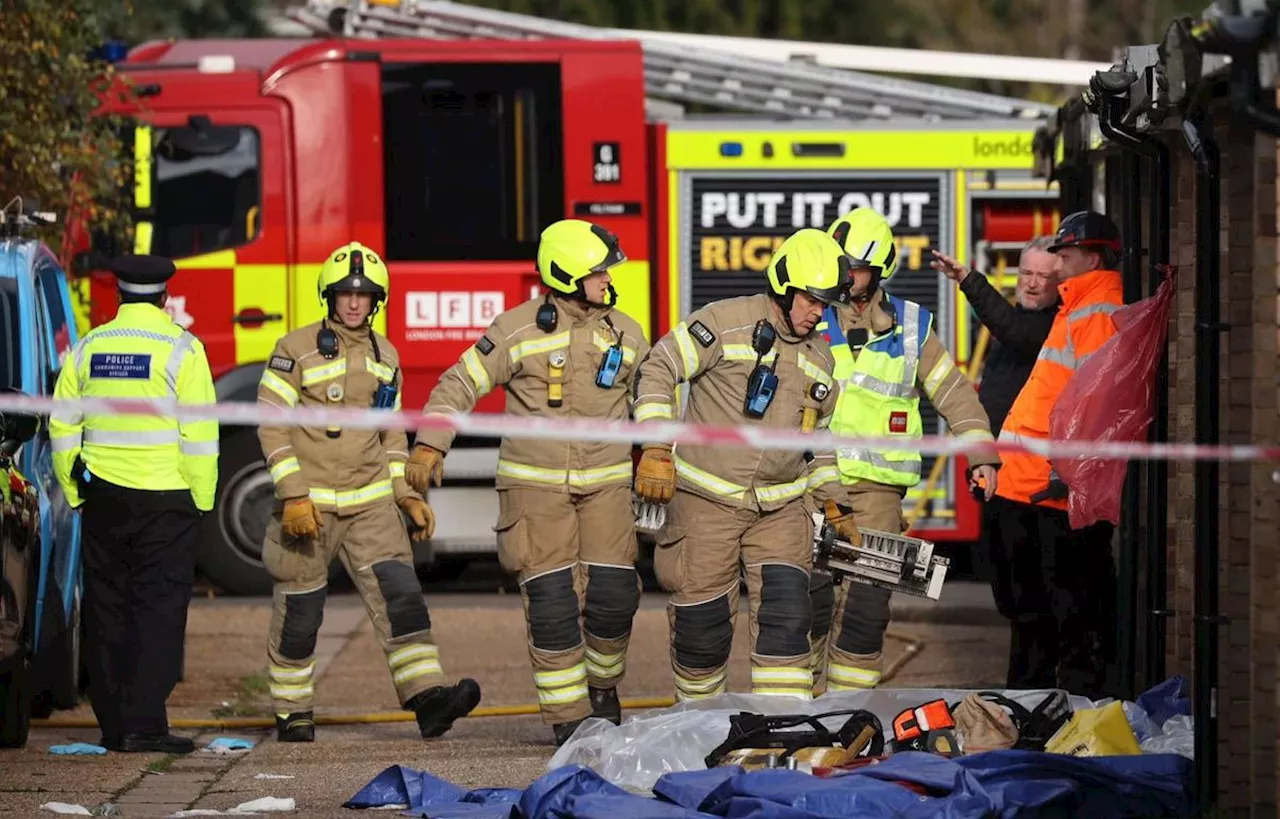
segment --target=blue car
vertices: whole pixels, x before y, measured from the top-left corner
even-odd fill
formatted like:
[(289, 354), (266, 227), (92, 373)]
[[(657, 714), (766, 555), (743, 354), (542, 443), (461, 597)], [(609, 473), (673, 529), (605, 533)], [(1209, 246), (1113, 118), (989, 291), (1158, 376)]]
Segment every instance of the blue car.
[[(45, 717), (55, 709), (73, 708), (80, 702), (85, 678), (80, 657), (81, 565), (80, 517), (69, 506), (53, 472), (47, 418), (0, 410), (0, 747), (22, 747), (26, 743), (31, 716)], [(68, 280), (62, 266), (43, 243), (14, 234), (12, 217), (0, 239), (0, 394), (52, 395), (60, 365), (78, 339)]]

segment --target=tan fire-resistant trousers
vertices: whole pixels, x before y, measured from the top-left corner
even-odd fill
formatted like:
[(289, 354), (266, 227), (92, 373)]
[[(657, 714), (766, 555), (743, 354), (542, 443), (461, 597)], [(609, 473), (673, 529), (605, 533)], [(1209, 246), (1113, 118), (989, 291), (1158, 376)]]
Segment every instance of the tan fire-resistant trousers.
[(269, 686), (276, 714), (312, 711), (315, 665), (315, 647), (326, 597), (329, 566), (336, 555), (341, 560), (363, 600), (386, 658), (401, 706), (426, 688), (445, 684), (437, 645), (432, 640), (429, 612), (413, 567), (411, 549), (405, 525), (397, 507), (389, 502), (345, 516), (321, 511), (322, 527), (316, 539), (298, 539), (283, 535), (278, 508), (267, 530), (262, 561), (275, 581), (274, 610), (269, 632)]
[(761, 512), (727, 506), (678, 489), (668, 507), (666, 524), (656, 540), (655, 569), (661, 585), (672, 593), (668, 608), (671, 631), (671, 656), (676, 694), (680, 700), (703, 698), (726, 692), (727, 667), (737, 617), (741, 576), (745, 573), (749, 603), (749, 637), (752, 648), (752, 693), (791, 695), (807, 699), (812, 693), (809, 634), (811, 619), (809, 579), (812, 557), (812, 521), (799, 499), (774, 512)]
[(589, 688), (614, 688), (622, 680), (634, 615), (639, 605), (641, 586), (635, 566), (638, 551), (630, 486), (612, 484), (589, 494), (575, 495), (545, 490), (517, 488), (499, 490), (500, 513), (496, 528), (500, 561), (506, 570), (518, 575), (529, 639), (529, 653), (542, 716), (546, 724), (573, 722), (591, 715)]
[[(876, 688), (882, 673), (882, 654), (884, 635), (890, 619), (890, 591), (862, 583), (849, 581), (833, 588), (830, 576), (815, 574), (811, 589), (814, 615), (811, 636), (815, 691)], [(908, 527), (902, 514), (903, 493), (883, 487), (872, 489), (851, 488), (848, 502), (853, 510), (857, 525), (862, 528), (897, 534), (906, 532)]]

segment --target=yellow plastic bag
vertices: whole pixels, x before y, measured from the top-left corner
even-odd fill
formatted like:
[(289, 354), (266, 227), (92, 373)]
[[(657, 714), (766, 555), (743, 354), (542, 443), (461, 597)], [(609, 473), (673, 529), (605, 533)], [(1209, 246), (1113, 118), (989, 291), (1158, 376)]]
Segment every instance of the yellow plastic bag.
[(1090, 757), (1120, 755), (1136, 755), (1142, 752), (1124, 712), (1121, 702), (1115, 701), (1103, 707), (1076, 711), (1070, 719), (1046, 744), (1046, 752), (1081, 757)]

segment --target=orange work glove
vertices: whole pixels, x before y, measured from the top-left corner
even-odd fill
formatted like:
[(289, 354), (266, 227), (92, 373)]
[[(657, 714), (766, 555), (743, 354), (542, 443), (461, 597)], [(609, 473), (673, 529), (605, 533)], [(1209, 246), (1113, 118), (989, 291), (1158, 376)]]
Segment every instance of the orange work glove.
[(428, 539), (433, 535), (435, 526), (435, 516), (429, 504), (424, 500), (407, 495), (398, 502), (399, 507), (407, 514), (414, 523), (414, 527), (410, 532), (411, 540), (418, 541)]
[(824, 503), (824, 511), (826, 522), (834, 528), (838, 537), (855, 546), (860, 546), (862, 542), (862, 535), (855, 522), (852, 509), (838, 504), (835, 500), (828, 498)]
[(414, 490), (425, 494), (429, 481), (438, 487), (442, 485), (444, 453), (424, 444), (417, 444), (406, 466), (405, 479)]
[(310, 498), (304, 497), (289, 500), (285, 502), (282, 514), (282, 528), (285, 533), (296, 538), (314, 538), (321, 528), (321, 518)]
[(670, 452), (659, 447), (645, 449), (637, 467), (634, 489), (636, 494), (645, 501), (664, 504), (672, 499), (675, 486), (675, 468)]

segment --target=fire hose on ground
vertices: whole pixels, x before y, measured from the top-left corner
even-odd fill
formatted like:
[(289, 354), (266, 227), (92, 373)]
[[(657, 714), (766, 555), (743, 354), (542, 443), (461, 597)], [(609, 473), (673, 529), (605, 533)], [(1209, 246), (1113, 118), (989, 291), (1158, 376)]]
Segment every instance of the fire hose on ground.
[[(196, 718), (176, 718), (169, 721), (170, 727), (176, 729), (239, 730), (275, 728), (274, 717), (255, 717)], [(316, 715), (316, 725), (347, 725), (410, 722), (415, 721), (415, 714), (407, 711), (383, 711), (357, 714)], [(902, 654), (895, 658), (886, 668), (881, 679), (882, 684), (896, 676), (905, 665), (922, 652), (926, 644), (924, 640), (888, 630), (885, 637), (906, 643)], [(529, 716), (540, 714), (540, 708), (535, 702), (525, 704), (478, 707), (469, 714), (467, 718)], [(93, 718), (61, 718), (57, 719), (32, 719), (31, 727), (71, 729), (98, 728), (97, 720)], [(639, 710), (672, 707), (677, 701), (669, 697), (622, 699), (621, 704), (624, 710)]]

